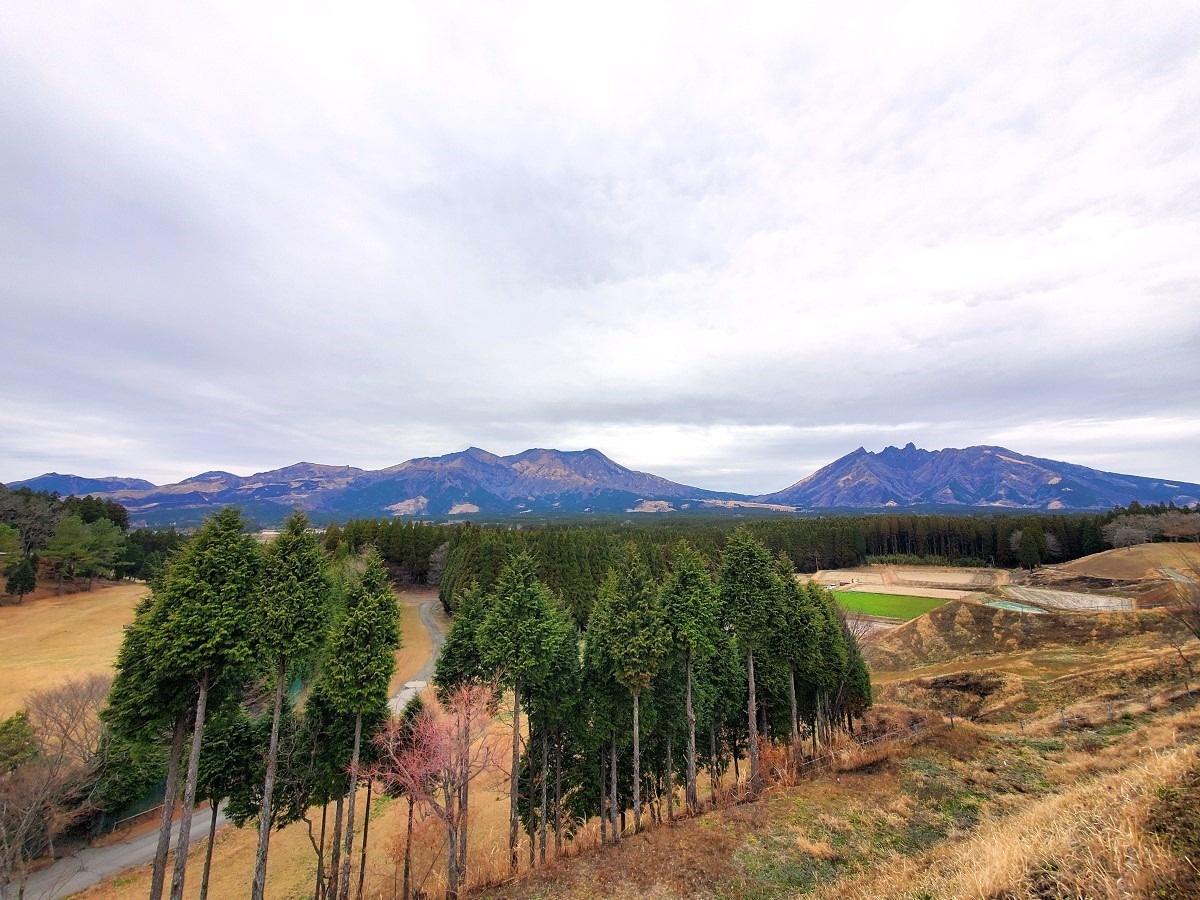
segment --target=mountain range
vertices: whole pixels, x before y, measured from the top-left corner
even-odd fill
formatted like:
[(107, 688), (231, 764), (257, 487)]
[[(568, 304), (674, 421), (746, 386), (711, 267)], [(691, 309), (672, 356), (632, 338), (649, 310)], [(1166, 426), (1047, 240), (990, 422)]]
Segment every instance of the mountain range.
[(1200, 485), (1105, 472), (1078, 465), (1023, 455), (1005, 448), (985, 446), (927, 451), (909, 444), (872, 453), (861, 447), (779, 492), (755, 496), (714, 491), (681, 484), (621, 466), (597, 450), (569, 451), (534, 449), (502, 457), (474, 447), (449, 455), (414, 459), (376, 471), (304, 462), (244, 477), (221, 471), (206, 472), (173, 484), (159, 486), (136, 478), (90, 478), (52, 473), (7, 485), (76, 495), (91, 494), (116, 500), (129, 509), (132, 522), (157, 525), (193, 523), (220, 505), (236, 504), (260, 524), (278, 523), (292, 508), (302, 508), (319, 521), (362, 517), (499, 518), (529, 514), (540, 516), (734, 510), (785, 513), (816, 509), (957, 508), (1096, 510), (1137, 502), (1200, 506)]

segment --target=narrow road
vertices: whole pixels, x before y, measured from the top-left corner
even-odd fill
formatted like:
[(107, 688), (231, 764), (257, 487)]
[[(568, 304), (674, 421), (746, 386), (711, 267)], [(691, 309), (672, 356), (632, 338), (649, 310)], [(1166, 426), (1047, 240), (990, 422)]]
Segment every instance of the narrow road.
[[(56, 900), (81, 891), (125, 869), (152, 862), (157, 845), (158, 834), (156, 830), (109, 847), (90, 847), (58, 860), (51, 866), (31, 876), (25, 892), (26, 900)], [(431, 638), (432, 654), (416, 675), (388, 701), (393, 713), (400, 713), (406, 704), (426, 686), (433, 675), (435, 662), (446, 637), (435, 613), (441, 606), (438, 599), (423, 601), (419, 608), (420, 618)], [(194, 815), (190, 836), (191, 845), (206, 839), (211, 821), (208, 810), (200, 810)], [(228, 821), (223, 813), (218, 813), (218, 829), (224, 828)], [(172, 832), (171, 847), (175, 847), (178, 837), (178, 822)]]
[(432, 677), (437, 659), (445, 640), (445, 635), (435, 613), (440, 606), (440, 600), (432, 599), (423, 602), (419, 608), (420, 619), (431, 637), (432, 653), (425, 665), (389, 700), (389, 707), (394, 715), (402, 713), (406, 705), (425, 688)]
[[(71, 856), (59, 859), (54, 865), (31, 876), (24, 895), (28, 900), (56, 900), (81, 891), (124, 869), (153, 861), (159, 833), (157, 829), (113, 846), (86, 848)], [(210, 810), (199, 810), (193, 817), (190, 835), (190, 844), (206, 839), (211, 822)], [(179, 822), (175, 823), (169, 845), (175, 848), (179, 835)], [(228, 821), (223, 813), (218, 813), (218, 829), (222, 828)], [(198, 871), (193, 874), (198, 880)]]

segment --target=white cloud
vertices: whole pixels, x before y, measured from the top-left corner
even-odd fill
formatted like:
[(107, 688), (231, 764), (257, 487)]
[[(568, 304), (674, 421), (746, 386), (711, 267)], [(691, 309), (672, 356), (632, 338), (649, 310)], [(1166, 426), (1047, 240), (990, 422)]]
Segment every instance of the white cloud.
[(301, 458), (373, 466), (476, 444), (505, 453), (532, 445), (595, 446), (622, 462), (708, 487), (773, 491), (859, 444), (915, 442), (933, 447), (988, 442), (1113, 469), (1200, 481), (1195, 441), (1162, 423), (1200, 421), (1200, 31), (1195, 5), (1004, 4), (985, 9), (946, 3), (891, 4), (843, 16), (811, 3), (729, 7), (662, 4), (287, 7), (232, 4), (191, 8), (103, 3), (83, 8), (38, 4), (10, 10), (0, 42), (0, 224), (0, 308), (7, 338), (0, 376), (13, 403), (0, 408), (0, 479), (71, 467), (83, 474), (188, 475), (201, 468), (266, 469)]

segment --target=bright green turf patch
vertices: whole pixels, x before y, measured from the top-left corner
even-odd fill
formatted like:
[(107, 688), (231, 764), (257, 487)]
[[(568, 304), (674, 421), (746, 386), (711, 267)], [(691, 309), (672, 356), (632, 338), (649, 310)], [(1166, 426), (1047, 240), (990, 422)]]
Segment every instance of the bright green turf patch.
[(923, 614), (944, 604), (946, 600), (933, 598), (882, 594), (862, 592), (834, 591), (837, 602), (846, 610), (868, 615), (895, 618), (907, 620), (916, 618)]

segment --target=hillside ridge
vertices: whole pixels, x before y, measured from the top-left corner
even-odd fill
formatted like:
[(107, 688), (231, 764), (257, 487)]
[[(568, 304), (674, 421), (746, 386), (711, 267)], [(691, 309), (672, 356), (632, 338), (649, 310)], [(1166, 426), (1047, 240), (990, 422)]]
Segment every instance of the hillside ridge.
[(51, 473), (8, 486), (103, 496), (126, 505), (136, 520), (160, 523), (195, 521), (211, 508), (236, 503), (259, 521), (279, 521), (295, 507), (321, 518), (415, 516), (430, 517), (621, 514), (713, 511), (738, 515), (758, 511), (785, 514), (799, 510), (953, 508), (965, 509), (1105, 510), (1132, 502), (1200, 506), (1200, 485), (1099, 471), (1075, 464), (1029, 456), (996, 445), (926, 451), (911, 443), (874, 452), (860, 447), (780, 491), (756, 496), (709, 490), (624, 467), (594, 448), (567, 451), (536, 447), (503, 457), (477, 447), (439, 456), (413, 458), (379, 470), (304, 462), (245, 476), (223, 471), (208, 471), (165, 486), (138, 479), (110, 477), (97, 479)]

